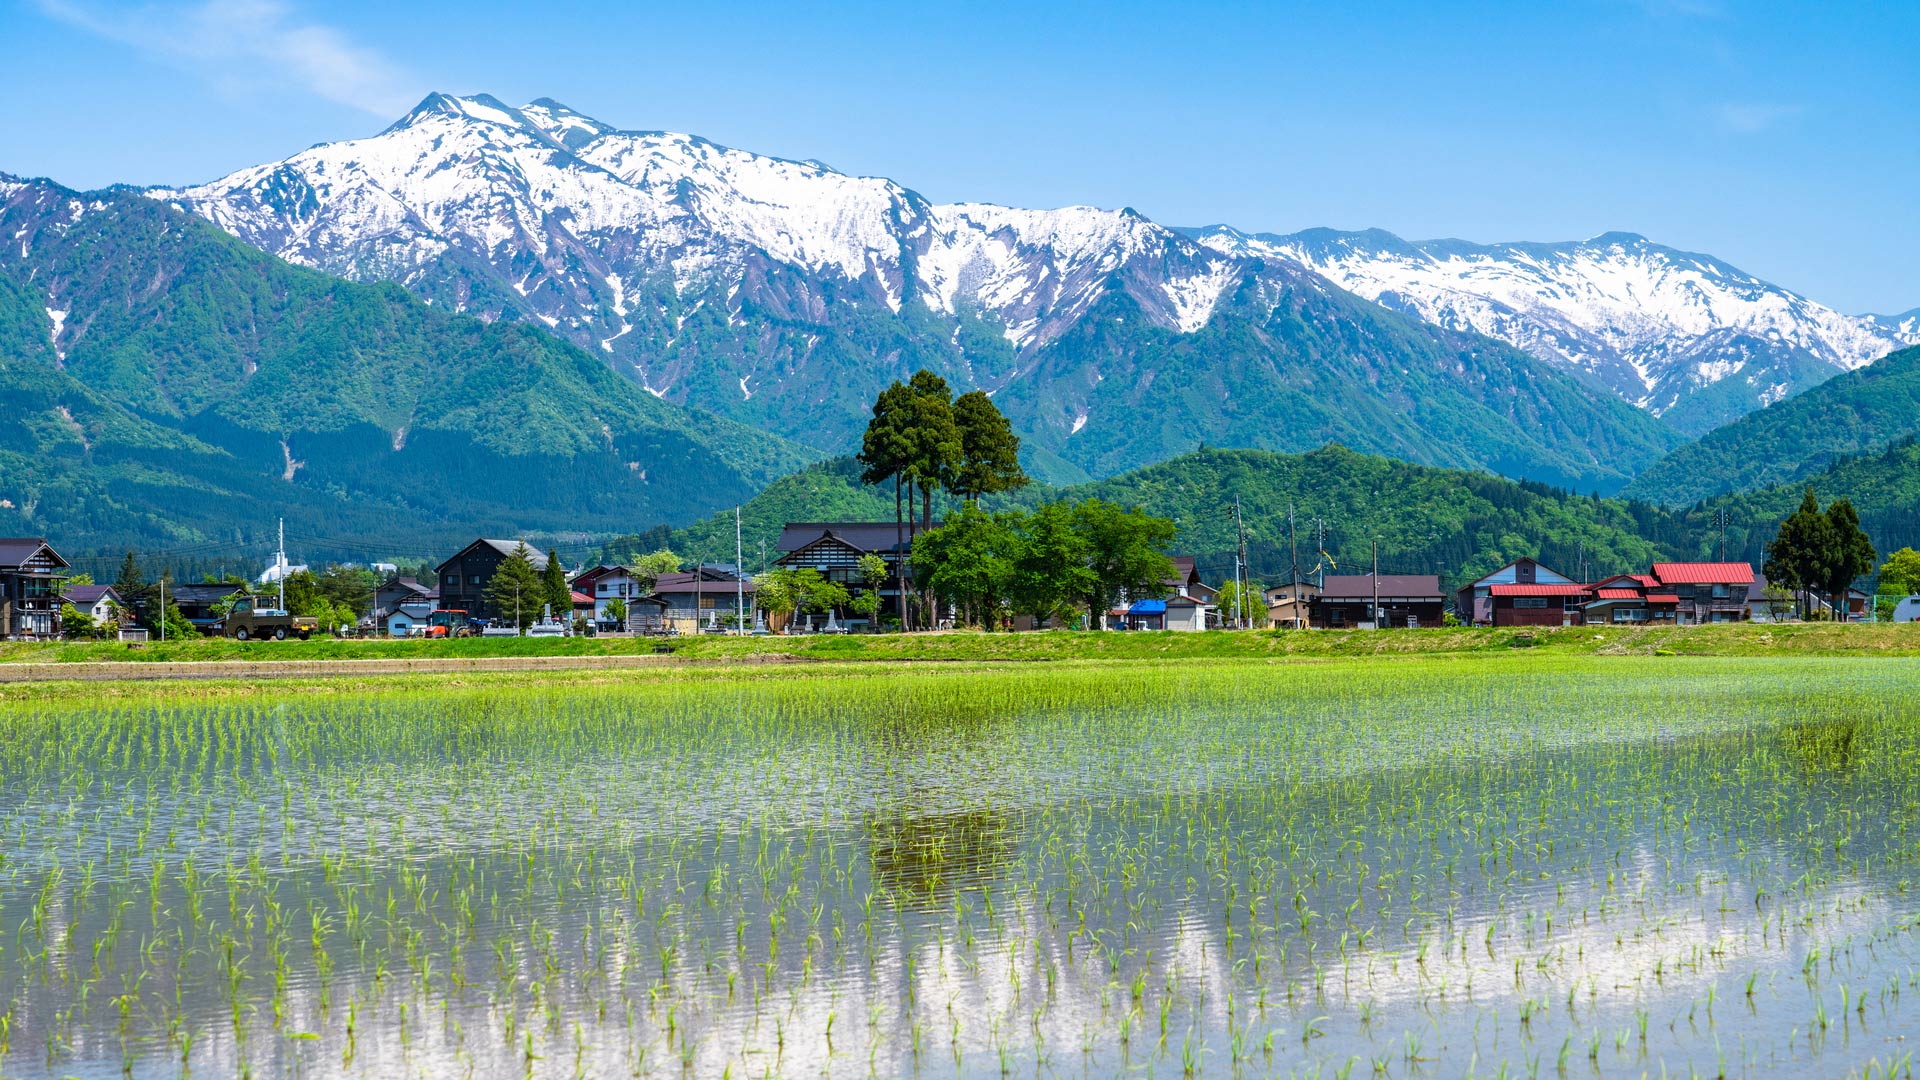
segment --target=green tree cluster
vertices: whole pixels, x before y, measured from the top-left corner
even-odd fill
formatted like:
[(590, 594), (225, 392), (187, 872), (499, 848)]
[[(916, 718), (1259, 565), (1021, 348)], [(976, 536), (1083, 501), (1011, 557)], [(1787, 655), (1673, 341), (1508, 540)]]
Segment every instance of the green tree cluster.
[(1877, 552), (1860, 526), (1858, 514), (1849, 499), (1834, 499), (1823, 512), (1812, 487), (1806, 488), (1800, 507), (1782, 521), (1775, 538), (1768, 546), (1764, 571), (1770, 583), (1801, 591), (1803, 598), (1814, 591), (1824, 594), (1835, 611), (1844, 611), (1846, 589), (1871, 569)]
[(915, 540), (912, 556), (915, 574), (936, 597), (958, 609), (965, 620), (992, 629), (1008, 614), (1057, 619), (1073, 606), (1084, 608), (1090, 626), (1100, 626), (1101, 617), (1123, 597), (1138, 599), (1162, 596), (1175, 569), (1165, 550), (1176, 534), (1173, 522), (1096, 498), (1074, 504), (1050, 503), (1032, 512), (1008, 511), (990, 514), (972, 505)]
[[(935, 490), (945, 490), (975, 504), (985, 494), (1014, 490), (1030, 482), (1019, 464), (1020, 439), (986, 393), (972, 390), (955, 400), (949, 385), (937, 374), (921, 368), (904, 384), (896, 380), (877, 395), (858, 459), (863, 468), (860, 479), (866, 484), (894, 484), (896, 533), (902, 533), (902, 496), (918, 490), (922, 509), (916, 526), (908, 506), (908, 528), (895, 542), (911, 549), (917, 533), (932, 529), (932, 501)], [(906, 589), (900, 588), (901, 618), (906, 624)]]

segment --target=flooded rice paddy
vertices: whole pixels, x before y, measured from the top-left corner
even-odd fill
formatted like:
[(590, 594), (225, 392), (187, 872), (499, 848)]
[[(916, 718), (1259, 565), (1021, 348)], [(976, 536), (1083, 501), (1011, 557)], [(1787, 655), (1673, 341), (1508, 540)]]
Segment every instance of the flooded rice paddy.
[(895, 672), (738, 680), (506, 680), (466, 689), (428, 681), (386, 689), (59, 697), (0, 704), (0, 1074), (11, 1077), (303, 1077), (1908, 1076), (1920, 1031), (1920, 666), (1905, 660), (1523, 659)]

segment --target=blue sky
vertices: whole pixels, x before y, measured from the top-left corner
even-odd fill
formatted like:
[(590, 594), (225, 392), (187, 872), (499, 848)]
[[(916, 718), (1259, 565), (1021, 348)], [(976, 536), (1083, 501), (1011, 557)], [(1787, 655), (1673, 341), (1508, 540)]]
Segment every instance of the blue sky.
[(47, 176), (74, 186), (201, 181), (323, 141), (373, 134), (431, 89), (491, 93), (514, 104), (547, 95), (620, 127), (687, 131), (755, 151), (822, 160), (844, 171), (887, 175), (937, 200), (981, 200), (1028, 206), (1131, 206), (1166, 224), (1228, 223), (1251, 230), (1382, 227), (1410, 238), (1565, 240), (1619, 228), (1714, 256), (1847, 311), (1897, 311), (1920, 305), (1920, 4), (1790, 5), (1713, 0), (1422, 5), (1158, 4), (689, 4), (306, 3), (301, 0), (0, 0), (0, 171)]

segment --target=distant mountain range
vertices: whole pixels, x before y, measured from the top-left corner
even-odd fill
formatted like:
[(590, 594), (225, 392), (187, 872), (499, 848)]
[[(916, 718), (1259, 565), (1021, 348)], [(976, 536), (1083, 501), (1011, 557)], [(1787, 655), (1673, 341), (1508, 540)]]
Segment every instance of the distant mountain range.
[(0, 399), (8, 404), (0, 435), (0, 535), (56, 535), (62, 550), (262, 548), (280, 515), (297, 535), (326, 538), (332, 552), (373, 556), (426, 552), (477, 533), (616, 531), (634, 520), (689, 520), (752, 494), (814, 456), (794, 443), (655, 399), (587, 352), (529, 326), (499, 325), (424, 305), (396, 286), (354, 284), (264, 255), (193, 216), (129, 192), (77, 193), (47, 182), (0, 180)]
[(1209, 442), (1302, 450), (1333, 441), (1401, 457), (1611, 491), (1678, 441), (1645, 413), (1596, 392), (1597, 381), (1483, 336), (1413, 320), (1355, 298), (1294, 261), (1219, 251), (1125, 209), (1022, 210), (981, 204), (936, 204), (890, 180), (847, 176), (818, 163), (773, 159), (674, 133), (621, 131), (545, 99), (514, 109), (491, 97), (434, 95), (377, 137), (324, 145), (202, 185), (151, 192), (282, 258), (359, 281), (394, 280), (441, 308), (538, 323), (600, 355), (652, 392), (835, 453), (852, 448), (877, 389), (923, 365), (963, 388), (987, 388), (1026, 438), (1035, 470), (1060, 481), (1115, 473)]
[(1726, 493), (1744, 492), (1814, 477), (1842, 461), (1920, 434), (1920, 347), (1892, 353), (1867, 367), (1835, 377), (1795, 397), (1747, 415), (1677, 449), (1639, 475), (1623, 494), (1675, 507)]
[(1598, 379), (1624, 399), (1650, 411), (1690, 437), (1819, 384), (1837, 373), (1859, 369), (1898, 347), (1920, 344), (1920, 316), (1848, 316), (1755, 277), (1710, 256), (1678, 251), (1630, 233), (1610, 233), (1581, 242), (1479, 245), (1455, 240), (1410, 242), (1383, 231), (1347, 232), (1319, 229), (1288, 235), (1248, 234), (1223, 226), (1185, 231), (1221, 253), (1278, 257), (1310, 267), (1346, 290), (1439, 326), (1492, 336)]

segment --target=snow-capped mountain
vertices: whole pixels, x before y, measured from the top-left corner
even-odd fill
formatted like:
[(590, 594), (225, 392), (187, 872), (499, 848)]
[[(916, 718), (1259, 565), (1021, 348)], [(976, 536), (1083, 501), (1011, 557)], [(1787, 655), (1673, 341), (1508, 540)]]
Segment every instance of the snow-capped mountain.
[(992, 391), (1053, 479), (1121, 471), (1206, 442), (1299, 450), (1332, 441), (1436, 464), (1477, 466), (1584, 488), (1614, 487), (1671, 443), (1650, 419), (1594, 393), (1584, 375), (1570, 376), (1496, 341), (1415, 322), (1354, 298), (1303, 266), (1257, 253), (1224, 252), (1125, 209), (1028, 210), (974, 203), (937, 204), (889, 179), (846, 175), (818, 162), (765, 157), (674, 132), (618, 130), (545, 98), (515, 109), (491, 97), (435, 94), (376, 137), (326, 144), (198, 186), (148, 191), (286, 260), (361, 281), (396, 281), (429, 302), (489, 317), (535, 321), (599, 354), (655, 394), (839, 453), (855, 443), (876, 390), (924, 365), (962, 388)]
[[(642, 317), (673, 314), (673, 300), (724, 286), (729, 318), (756, 298), (796, 317), (817, 316), (826, 303), (872, 303), (897, 313), (906, 302), (947, 317), (975, 311), (991, 318), (1016, 350), (1048, 341), (1122, 274), (1155, 321), (1188, 330), (1203, 323), (1238, 261), (1199, 246), (1132, 212), (1078, 207), (1038, 212), (983, 205), (936, 205), (890, 180), (844, 175), (824, 165), (755, 155), (677, 133), (619, 131), (545, 98), (515, 109), (489, 96), (434, 95), (377, 137), (323, 145), (201, 186), (150, 192), (195, 211), (244, 239), (291, 261), (361, 280), (396, 280), (439, 300), (489, 316), (524, 311), (639, 368), (655, 392), (668, 394), (685, 374), (660, 361), (660, 341), (632, 336)], [(439, 279), (449, 261), (504, 270), (511, 296), (469, 278), (450, 288)], [(828, 283), (834, 295), (786, 295), (769, 279), (776, 267), (799, 269)]]
[(1897, 315), (1885, 315), (1871, 314), (1863, 317), (1906, 343), (1920, 342), (1920, 307)]
[(1221, 253), (1283, 258), (1308, 266), (1351, 292), (1441, 326), (1497, 337), (1540, 357), (1592, 374), (1633, 404), (1660, 415), (1681, 432), (1697, 434), (1843, 372), (1863, 367), (1899, 346), (1920, 342), (1920, 321), (1848, 316), (1705, 255), (1677, 251), (1631, 233), (1609, 233), (1581, 242), (1482, 245), (1453, 240), (1410, 242), (1383, 231), (1345, 232), (1317, 229), (1289, 235), (1249, 234), (1224, 226), (1184, 231)]

